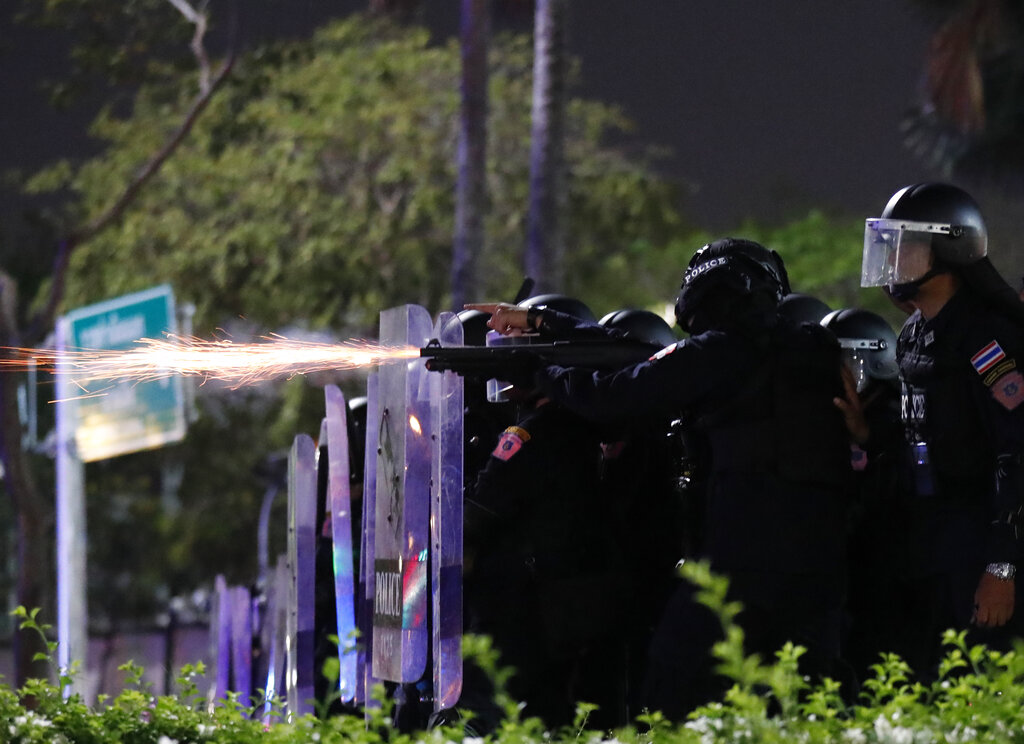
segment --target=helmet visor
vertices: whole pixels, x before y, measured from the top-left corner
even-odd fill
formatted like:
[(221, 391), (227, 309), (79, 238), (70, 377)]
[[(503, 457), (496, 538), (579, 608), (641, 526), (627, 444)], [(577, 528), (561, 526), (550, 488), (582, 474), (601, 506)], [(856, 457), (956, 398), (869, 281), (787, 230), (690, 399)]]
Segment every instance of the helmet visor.
[(895, 285), (914, 281), (924, 276), (932, 266), (931, 237), (936, 234), (950, 235), (952, 225), (889, 219), (874, 218), (866, 220), (861, 281), (863, 287)]
[(871, 354), (883, 353), (888, 345), (884, 339), (872, 338), (839, 338), (843, 361), (852, 373), (856, 381), (857, 392), (861, 394), (866, 388), (872, 376)]
[(842, 351), (842, 358), (844, 363), (854, 377), (857, 392), (862, 393), (867, 388), (869, 380), (866, 361), (864, 354), (860, 350), (844, 348)]

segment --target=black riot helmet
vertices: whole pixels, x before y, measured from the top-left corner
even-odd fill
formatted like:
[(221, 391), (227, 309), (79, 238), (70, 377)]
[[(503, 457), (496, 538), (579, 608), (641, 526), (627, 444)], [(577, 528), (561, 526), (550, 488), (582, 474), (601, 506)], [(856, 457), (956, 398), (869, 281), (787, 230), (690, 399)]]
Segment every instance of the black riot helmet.
[(842, 347), (844, 360), (856, 379), (858, 392), (863, 392), (873, 379), (893, 383), (898, 379), (899, 370), (896, 358), (897, 334), (883, 317), (870, 311), (854, 308), (834, 310), (821, 319), (821, 325), (833, 332)]
[(791, 292), (783, 297), (779, 305), (779, 313), (796, 324), (805, 323), (819, 324), (825, 316), (829, 314), (832, 310), (825, 302), (813, 296), (801, 293)]
[[(544, 308), (570, 315), (581, 320), (596, 323), (597, 318), (587, 305), (580, 300), (556, 293), (549, 293), (528, 298), (518, 303), (518, 307), (533, 308)], [(503, 403), (509, 401), (522, 400), (524, 395), (529, 395), (529, 391), (525, 390), (522, 383), (516, 384), (510, 381), (493, 378), (486, 381), (486, 398), (492, 403)], [(512, 346), (543, 342), (541, 335), (536, 333), (527, 333), (515, 336), (506, 336), (491, 330), (486, 336), (485, 345), (490, 346)]]
[(735, 321), (758, 321), (769, 315), (774, 316), (778, 303), (790, 290), (788, 276), (781, 258), (778, 253), (750, 240), (731, 238), (724, 238), (701, 247), (693, 256), (686, 271), (675, 305), (676, 319), (680, 326), (692, 333), (698, 333), (713, 327), (721, 327)]
[(866, 220), (861, 286), (895, 286), (924, 281), (939, 270), (973, 265), (987, 255), (987, 230), (978, 205), (968, 193), (953, 185), (942, 183), (920, 183), (902, 188), (892, 196), (880, 216)]
[(978, 204), (968, 193), (953, 185), (944, 183), (922, 183), (902, 188), (891, 197), (881, 216), (866, 220), (861, 286), (887, 286), (890, 294), (897, 300), (911, 299), (920, 286), (935, 274), (950, 271), (958, 275), (979, 299), (1024, 326), (1024, 307), (1017, 292), (1008, 284), (988, 258), (987, 230)]
[(533, 296), (519, 303), (519, 307), (534, 308), (549, 308), (555, 311), (571, 315), (581, 320), (597, 323), (597, 317), (587, 305), (578, 299), (555, 293)]
[(882, 214), (883, 219), (925, 222), (935, 225), (950, 225), (949, 231), (942, 230), (931, 234), (932, 248), (937, 258), (948, 264), (957, 265), (970, 264), (987, 255), (987, 230), (978, 204), (968, 193), (953, 185), (942, 183), (922, 183), (903, 188), (891, 197)]
[(604, 327), (621, 331), (626, 337), (659, 346), (663, 348), (677, 342), (677, 338), (671, 327), (662, 317), (651, 311), (640, 309), (620, 309), (607, 314), (599, 320), (599, 324)]

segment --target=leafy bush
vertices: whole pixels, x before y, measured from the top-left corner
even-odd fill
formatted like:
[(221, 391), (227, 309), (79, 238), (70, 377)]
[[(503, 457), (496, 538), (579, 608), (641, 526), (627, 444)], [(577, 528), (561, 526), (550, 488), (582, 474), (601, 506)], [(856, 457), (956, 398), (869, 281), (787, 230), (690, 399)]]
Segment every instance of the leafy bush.
[[(710, 744), (744, 742), (826, 742), (916, 744), (947, 742), (1024, 742), (1024, 646), (1002, 654), (982, 646), (966, 647), (964, 634), (947, 631), (943, 639), (949, 650), (934, 684), (915, 683), (908, 665), (895, 654), (884, 654), (873, 668), (875, 677), (865, 681), (858, 704), (845, 702), (838, 683), (830, 679), (813, 685), (798, 671), (803, 649), (788, 643), (771, 662), (743, 653), (744, 633), (734, 622), (740, 605), (726, 600), (727, 580), (711, 573), (705, 563), (686, 563), (682, 572), (701, 588), (700, 600), (717, 613), (726, 635), (714, 650), (722, 671), (734, 684), (721, 701), (696, 709), (682, 725), (668, 722), (657, 712), (639, 716), (637, 726), (606, 733), (586, 728), (591, 705), (580, 702), (575, 726), (547, 733), (537, 719), (520, 719), (521, 707), (503, 691), (509, 671), (498, 667), (498, 657), (486, 638), (467, 638), (464, 649), (493, 677), (506, 721), (488, 737), (470, 737), (456, 727), (442, 727), (427, 732), (401, 733), (392, 728), (391, 707), (378, 688), (379, 706), (369, 707), (367, 716), (326, 715), (331, 700), (318, 707), (319, 713), (287, 722), (277, 706), (268, 724), (261, 719), (264, 700), (250, 707), (235, 697), (211, 707), (197, 691), (194, 678), (203, 673), (202, 665), (185, 668), (178, 680), (178, 696), (154, 696), (140, 686), (141, 670), (129, 664), (130, 684), (124, 692), (89, 709), (77, 695), (64, 698), (61, 688), (71, 682), (75, 670), (58, 672), (58, 684), (36, 679), (16, 692), (0, 684), (0, 741), (18, 744), (33, 742), (82, 744), (245, 744), (251, 742), (293, 744), (300, 742), (375, 744), (453, 744), (572, 742), (579, 744), (651, 744), (658, 742)], [(22, 626), (45, 634), (48, 626), (38, 624), (35, 612), (16, 611)], [(52, 657), (56, 644), (47, 644)]]

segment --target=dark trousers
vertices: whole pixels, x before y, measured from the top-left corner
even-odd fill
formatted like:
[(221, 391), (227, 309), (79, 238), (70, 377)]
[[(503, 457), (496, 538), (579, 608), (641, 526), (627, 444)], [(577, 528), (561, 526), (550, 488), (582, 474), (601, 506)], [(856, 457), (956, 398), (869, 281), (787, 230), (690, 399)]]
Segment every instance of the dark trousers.
[[(756, 653), (769, 663), (774, 660), (774, 654), (788, 641), (804, 646), (808, 651), (800, 660), (800, 670), (813, 678), (825, 675), (834, 676), (838, 655), (841, 618), (840, 596), (833, 583), (817, 578), (782, 576), (757, 572), (736, 572), (730, 575), (729, 598), (742, 602), (744, 608), (737, 619), (745, 634), (744, 653)], [(652, 641), (644, 690), (645, 708), (659, 710), (670, 720), (681, 721), (696, 707), (720, 698), (732, 681), (721, 678), (714, 670), (718, 663), (711, 653), (713, 645), (724, 638), (719, 620), (710, 610), (695, 600), (696, 589), (683, 581), (670, 600)]]
[[(590, 702), (599, 706), (587, 722), (590, 727), (605, 728), (625, 724), (626, 647), (619, 615), (623, 613), (621, 594), (622, 576), (609, 573), (599, 575), (563, 577), (542, 582), (527, 575), (491, 582), (485, 592), (478, 586), (469, 592), (473, 618), (467, 630), (489, 636), (500, 653), (499, 666), (514, 669), (506, 689), (514, 700), (525, 702), (524, 716), (541, 718), (549, 729), (572, 724), (577, 702)], [(468, 668), (459, 705), (480, 714), (475, 726), (478, 732), (490, 732), (495, 724), (492, 686), (485, 676)]]
[(916, 679), (928, 683), (936, 679), (940, 661), (950, 649), (941, 644), (942, 633), (947, 629), (968, 630), (966, 638), (968, 646), (983, 644), (993, 650), (1006, 651), (1011, 649), (1014, 638), (1024, 638), (1024, 602), (1020, 580), (1016, 581), (1015, 613), (1007, 624), (998, 628), (986, 629), (971, 625), (974, 596), (980, 577), (979, 571), (974, 568), (924, 576), (906, 584), (910, 600), (903, 605), (909, 609), (907, 617), (895, 619), (907, 630), (900, 635), (905, 639), (905, 659), (914, 671)]

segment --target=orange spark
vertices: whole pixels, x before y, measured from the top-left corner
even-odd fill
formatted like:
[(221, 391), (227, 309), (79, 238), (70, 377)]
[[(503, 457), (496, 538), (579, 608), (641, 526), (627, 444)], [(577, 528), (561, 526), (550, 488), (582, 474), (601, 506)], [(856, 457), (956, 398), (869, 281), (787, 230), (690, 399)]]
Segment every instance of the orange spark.
[(99, 380), (144, 382), (177, 376), (200, 377), (203, 381), (216, 380), (238, 387), (277, 378), (326, 371), (350, 370), (418, 357), (420, 349), (409, 346), (388, 346), (365, 340), (331, 343), (292, 340), (278, 336), (266, 337), (259, 343), (236, 343), (226, 340), (207, 341), (197, 338), (168, 334), (165, 339), (139, 339), (134, 347), (122, 350), (77, 349), (59, 350), (0, 347), (0, 370), (23, 370), (32, 365), (55, 374), (68, 374), (79, 386)]

